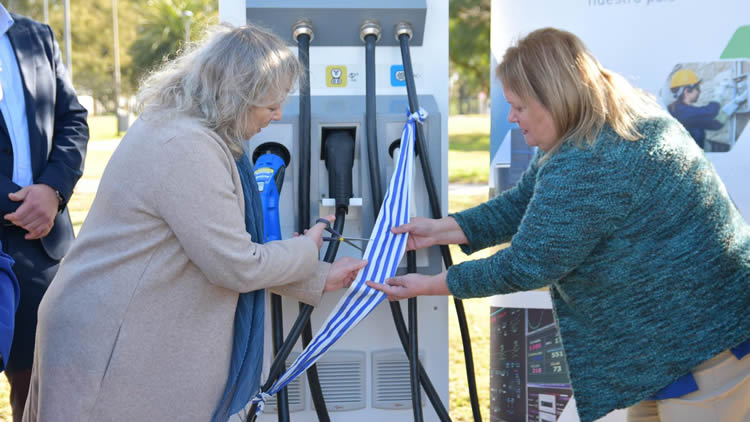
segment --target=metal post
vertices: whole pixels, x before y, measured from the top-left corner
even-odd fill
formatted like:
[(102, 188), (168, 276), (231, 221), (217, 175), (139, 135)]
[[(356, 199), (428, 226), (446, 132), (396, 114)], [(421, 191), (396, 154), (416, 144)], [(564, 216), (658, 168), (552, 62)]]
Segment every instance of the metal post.
[(185, 43), (186, 45), (190, 43), (190, 31), (191, 21), (193, 16), (193, 12), (189, 10), (185, 10), (182, 15), (186, 18), (185, 25)]
[(117, 0), (112, 0), (113, 31), (114, 74), (115, 92), (115, 99), (116, 129), (116, 133), (119, 137), (120, 131), (120, 104), (121, 80), (119, 50), (118, 10), (117, 5)]
[(71, 84), (73, 80), (72, 55), (71, 35), (70, 12), (70, 0), (64, 0), (64, 36), (65, 52), (66, 66), (68, 74), (69, 73)]
[(49, 0), (44, 0), (43, 3), (43, 10), (44, 22), (45, 24), (49, 24)]

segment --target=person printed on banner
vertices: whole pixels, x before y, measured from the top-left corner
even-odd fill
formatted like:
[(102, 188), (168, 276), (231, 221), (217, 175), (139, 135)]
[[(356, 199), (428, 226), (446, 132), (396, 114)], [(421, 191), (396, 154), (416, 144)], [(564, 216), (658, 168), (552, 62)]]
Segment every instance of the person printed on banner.
[(258, 391), (263, 360), (265, 289), (317, 306), (324, 292), (346, 288), (366, 262), (346, 257), (329, 264), (318, 260), (325, 224), (318, 223), (297, 237), (262, 244), (264, 236), (262, 204), (250, 161), (243, 147), (245, 141), (282, 116), (282, 103), (299, 79), (301, 66), (295, 56), (277, 36), (254, 25), (239, 27), (221, 25), (212, 29), (203, 41), (194, 44), (145, 78), (137, 95), (143, 110), (114, 152), (104, 172), (94, 202), (78, 236), (40, 306), (38, 336), (32, 383), (24, 420), (224, 421), (233, 413), (241, 410)]
[[(506, 100), (511, 104), (508, 120), (518, 125), (529, 145), (539, 147), (534, 159), (515, 186), (481, 205), (438, 219), (417, 217), (391, 231), (409, 234), (407, 248), (413, 250), (439, 245), (458, 244), (466, 254), (510, 241), (510, 245), (487, 258), (460, 263), (436, 275), (408, 274), (369, 285), (395, 300), (424, 295), (453, 295), (461, 299), (549, 288), (581, 422), (592, 422), (616, 409), (634, 406), (628, 417), (630, 422), (660, 419), (664, 422), (747, 422), (750, 418), (750, 230), (712, 165), (690, 134), (649, 95), (634, 87), (620, 75), (603, 67), (576, 35), (562, 30), (547, 27), (532, 32), (507, 49), (497, 70)], [(643, 403), (654, 411), (644, 420)], [(686, 374), (694, 374), (693, 383), (685, 383)]]
[(729, 144), (725, 143), (706, 140), (706, 130), (720, 130), (741, 104), (747, 101), (747, 91), (742, 95), (734, 97), (723, 107), (716, 101), (712, 101), (705, 105), (701, 106), (696, 105), (701, 93), (701, 81), (693, 70), (687, 69), (680, 69), (673, 74), (670, 81), (670, 89), (675, 98), (674, 102), (669, 104), (667, 108), (672, 115), (683, 124), (698, 145), (702, 148), (712, 152), (725, 152), (729, 150)]

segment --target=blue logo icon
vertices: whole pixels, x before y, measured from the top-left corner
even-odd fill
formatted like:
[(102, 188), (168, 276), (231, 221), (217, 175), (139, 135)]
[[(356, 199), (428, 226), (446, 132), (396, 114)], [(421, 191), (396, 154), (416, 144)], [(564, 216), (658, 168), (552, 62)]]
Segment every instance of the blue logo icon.
[(395, 87), (406, 86), (405, 76), (404, 71), (403, 65), (392, 65), (390, 70), (390, 74), (391, 86)]

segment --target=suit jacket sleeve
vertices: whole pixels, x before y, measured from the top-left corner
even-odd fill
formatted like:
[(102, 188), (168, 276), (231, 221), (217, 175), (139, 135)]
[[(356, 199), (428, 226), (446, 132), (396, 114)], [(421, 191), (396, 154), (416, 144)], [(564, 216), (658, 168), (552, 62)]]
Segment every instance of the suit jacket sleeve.
[(20, 203), (12, 201), (8, 198), (8, 194), (14, 192), (18, 191), (21, 187), (13, 182), (11, 179), (3, 175), (0, 175), (0, 216), (5, 214), (14, 212), (20, 205)]
[[(86, 121), (87, 111), (77, 100), (77, 96), (62, 61), (59, 47), (49, 26), (44, 25), (48, 37), (44, 41), (46, 52), (50, 61), (52, 75), (55, 79), (54, 114), (54, 122), (52, 134), (52, 148), (46, 165), (35, 182), (45, 184), (60, 192), (65, 202), (70, 199), (75, 185), (82, 174), (87, 143), (89, 138), (89, 129)], [(37, 95), (39, 101), (49, 101), (42, 95)]]

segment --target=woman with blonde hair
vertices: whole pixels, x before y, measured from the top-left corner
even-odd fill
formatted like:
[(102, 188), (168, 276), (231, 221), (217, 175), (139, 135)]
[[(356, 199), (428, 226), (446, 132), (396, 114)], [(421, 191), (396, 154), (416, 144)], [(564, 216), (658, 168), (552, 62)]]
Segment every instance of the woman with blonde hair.
[(108, 163), (93, 204), (77, 238), (40, 306), (32, 384), (23, 420), (222, 421), (245, 405), (257, 389), (262, 365), (264, 288), (316, 305), (324, 292), (347, 286), (365, 262), (346, 258), (329, 265), (318, 261), (324, 225), (318, 224), (296, 238), (264, 244), (260, 198), (249, 161), (241, 144), (281, 115), (281, 103), (298, 79), (300, 65), (289, 49), (275, 35), (255, 26), (239, 27), (219, 26), (204, 41), (146, 78), (138, 95), (144, 111), (128, 131)]
[(416, 218), (392, 231), (409, 234), (408, 249), (458, 243), (466, 253), (507, 242), (511, 244), (488, 258), (465, 262), (434, 276), (411, 274), (390, 279), (384, 284), (369, 284), (396, 299), (425, 295), (453, 295), (464, 299), (549, 287), (581, 421), (593, 421), (616, 409), (636, 405), (629, 413), (628, 421), (750, 421), (750, 284), (750, 231), (709, 161), (684, 128), (646, 94), (631, 86), (624, 78), (604, 68), (574, 34), (547, 27), (531, 33), (508, 49), (496, 71), (511, 109), (508, 118), (522, 130), (528, 144), (538, 147), (538, 153), (515, 187), (482, 205), (439, 219)]

